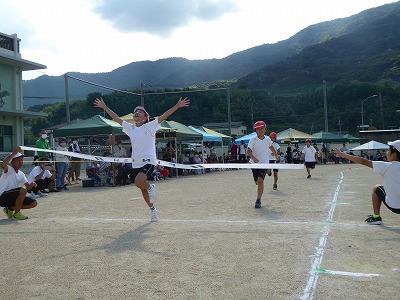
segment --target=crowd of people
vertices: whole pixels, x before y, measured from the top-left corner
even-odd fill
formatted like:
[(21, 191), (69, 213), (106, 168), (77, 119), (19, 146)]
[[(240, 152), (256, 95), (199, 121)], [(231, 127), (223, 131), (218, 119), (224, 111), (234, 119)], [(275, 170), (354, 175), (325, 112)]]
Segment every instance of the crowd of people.
[[(242, 140), (239, 145), (232, 141), (228, 154), (221, 157), (226, 163), (245, 163), (256, 164), (251, 170), (253, 179), (257, 187), (256, 194), (255, 208), (261, 208), (266, 174), (273, 177), (273, 190), (278, 189), (278, 165), (265, 169), (259, 164), (304, 163), (307, 171), (307, 178), (311, 178), (311, 172), (318, 163), (358, 163), (371, 168), (383, 177), (384, 185), (374, 187), (372, 197), (373, 213), (365, 221), (370, 224), (382, 224), (380, 213), (381, 203), (393, 212), (400, 215), (400, 140), (388, 143), (389, 149), (383, 154), (379, 151), (373, 154), (368, 152), (356, 157), (344, 144), (340, 149), (333, 149), (329, 152), (323, 143), (321, 151), (311, 139), (306, 139), (306, 144), (301, 151), (298, 144), (288, 145), (284, 153), (277, 141), (277, 134), (273, 132), (266, 136), (267, 125), (262, 121), (257, 121), (254, 125), (255, 135), (247, 144)], [(19, 146), (2, 161), (2, 174), (0, 178), (0, 205), (8, 218), (22, 220), (27, 218), (20, 210), (33, 208), (37, 205), (36, 198), (48, 196), (48, 192), (52, 190), (58, 192), (68, 190), (67, 184), (78, 183), (80, 179), (81, 161), (68, 153), (82, 153), (77, 139), (73, 139), (69, 142), (64, 138), (59, 139), (54, 157), (50, 149), (46, 130), (41, 130), (35, 145), (39, 149), (35, 155), (34, 165), (27, 177), (21, 170), (24, 157)], [(95, 99), (95, 107), (101, 108), (115, 121), (122, 125), (123, 132), (129, 136), (131, 141), (131, 149), (128, 155), (121, 141), (117, 141), (114, 153), (106, 154), (115, 157), (132, 157), (132, 163), (127, 164), (103, 163), (124, 182), (127, 177), (139, 188), (150, 211), (151, 221), (158, 221), (157, 210), (154, 205), (157, 198), (156, 184), (150, 182), (171, 177), (186, 170), (164, 167), (151, 163), (157, 160), (155, 145), (155, 134), (160, 128), (160, 123), (180, 108), (189, 106), (190, 100), (180, 98), (177, 103), (163, 114), (151, 121), (149, 113), (141, 106), (136, 107), (133, 112), (135, 124), (125, 122), (105, 104), (104, 99)], [(219, 163), (215, 147), (210, 147), (209, 155), (202, 149), (192, 154), (188, 151), (178, 156), (173, 142), (169, 142), (162, 160), (184, 164)], [(192, 171), (196, 175), (201, 174), (202, 168)]]

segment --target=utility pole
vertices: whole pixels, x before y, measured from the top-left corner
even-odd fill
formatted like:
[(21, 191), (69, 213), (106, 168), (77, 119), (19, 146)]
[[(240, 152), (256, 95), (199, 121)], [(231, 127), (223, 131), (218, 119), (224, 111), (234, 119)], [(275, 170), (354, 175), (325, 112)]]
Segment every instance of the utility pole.
[(339, 135), (343, 135), (341, 133), (341, 127), (343, 124), (341, 122), (340, 116), (339, 118), (338, 124), (339, 128)]
[(385, 129), (384, 122), (384, 116), (383, 112), (382, 101), (381, 92), (379, 92), (379, 98), (380, 110), (381, 120), (382, 128), (381, 128), (382, 130)]
[(65, 82), (65, 92), (66, 108), (66, 112), (67, 124), (70, 124), (70, 115), (69, 98), (69, 94), (68, 81), (68, 77), (67, 73), (64, 74)]
[(323, 80), (323, 90), (324, 104), (324, 108), (325, 124), (325, 131), (328, 132), (328, 121), (327, 108), (327, 104), (326, 87), (326, 82), (327, 81)]
[(230, 94), (230, 89), (228, 86), (227, 91), (227, 100), (228, 116), (228, 135), (231, 136), (231, 111)]
[(143, 83), (141, 78), (141, 85), (140, 83), (141, 91), (141, 106), (144, 107), (144, 98), (143, 87)]

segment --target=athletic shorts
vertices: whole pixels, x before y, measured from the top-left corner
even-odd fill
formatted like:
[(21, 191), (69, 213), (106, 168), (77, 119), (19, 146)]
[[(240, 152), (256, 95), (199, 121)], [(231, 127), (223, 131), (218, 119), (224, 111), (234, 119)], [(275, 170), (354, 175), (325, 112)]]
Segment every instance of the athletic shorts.
[(133, 168), (133, 180), (135, 180), (136, 176), (140, 173), (144, 173), (147, 177), (148, 180), (152, 179), (151, 178), (151, 176), (154, 170), (154, 166), (150, 164), (146, 164), (146, 165), (140, 168)]
[[(11, 207), (15, 206), (16, 200), (20, 192), (20, 189), (22, 188), (16, 188), (3, 192), (2, 196), (1, 194), (0, 197), (0, 206), (3, 207)], [(36, 200), (32, 198), (26, 196), (23, 202), (23, 205), (29, 205), (34, 202), (36, 202)]]
[(264, 179), (266, 175), (267, 170), (265, 169), (251, 169), (252, 171), (254, 181), (256, 182), (260, 176), (264, 181)]
[[(276, 160), (270, 160), (269, 163), (272, 164), (277, 163)], [(273, 169), (273, 172), (279, 172), (279, 169)]]
[(315, 167), (315, 162), (305, 162), (306, 169), (307, 168), (314, 169)]
[(386, 202), (386, 193), (383, 186), (378, 186), (375, 190), (375, 194), (377, 194), (382, 203), (384, 203), (388, 209), (397, 214), (400, 214), (400, 209), (393, 208), (389, 206)]

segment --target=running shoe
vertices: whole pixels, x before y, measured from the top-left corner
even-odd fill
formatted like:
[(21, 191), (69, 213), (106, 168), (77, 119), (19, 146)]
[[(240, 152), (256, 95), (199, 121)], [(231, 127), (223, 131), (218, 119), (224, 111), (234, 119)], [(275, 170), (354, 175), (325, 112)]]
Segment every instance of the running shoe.
[(273, 184), (273, 190), (277, 190), (277, 184)]
[(151, 210), (151, 221), (154, 222), (158, 221), (158, 217), (157, 210), (154, 206)]
[(150, 199), (150, 203), (153, 204), (157, 199), (157, 195), (156, 186), (153, 184), (151, 184), (148, 190)]
[(31, 192), (30, 197), (31, 198), (35, 199), (40, 197), (40, 195), (38, 194), (33, 193), (35, 192)]
[(10, 209), (6, 207), (3, 209), (3, 212), (7, 215), (8, 219), (12, 219), (13, 218), (13, 214), (14, 214), (13, 210)]
[(381, 225), (382, 223), (382, 218), (380, 217), (374, 218), (373, 215), (369, 215), (367, 219), (364, 221), (368, 224), (375, 225)]
[(38, 195), (41, 197), (45, 197), (48, 196), (48, 193), (46, 193), (41, 191), (39, 193), (38, 191)]
[(307, 178), (311, 178), (311, 175), (308, 175)]
[(23, 220), (28, 219), (28, 217), (24, 215), (20, 212), (15, 213), (13, 214), (13, 218), (19, 220)]
[(259, 199), (257, 199), (255, 203), (255, 208), (261, 208), (261, 200)]

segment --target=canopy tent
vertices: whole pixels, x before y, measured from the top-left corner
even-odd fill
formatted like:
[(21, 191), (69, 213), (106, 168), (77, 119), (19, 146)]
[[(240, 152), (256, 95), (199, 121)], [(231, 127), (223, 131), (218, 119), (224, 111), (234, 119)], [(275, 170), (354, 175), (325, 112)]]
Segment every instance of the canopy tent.
[(349, 134), (346, 134), (342, 136), (347, 139), (347, 141), (351, 142), (352, 141), (358, 141), (365, 140), (365, 138), (356, 137)]
[(156, 135), (157, 139), (164, 139), (173, 138), (177, 140), (202, 140), (203, 136), (202, 134), (195, 131), (183, 124), (175, 121), (171, 121), (165, 120), (160, 124), (162, 128)]
[(351, 150), (355, 151), (366, 150), (380, 150), (387, 149), (390, 147), (386, 144), (385, 144), (375, 141), (371, 141), (366, 143), (365, 143), (356, 147), (351, 149)]
[(122, 134), (122, 126), (116, 122), (112, 120), (107, 119), (99, 115), (97, 115), (87, 119), (53, 130), (54, 137), (75, 137), (86, 136), (107, 135), (111, 134), (116, 135)]
[(255, 132), (253, 132), (249, 134), (236, 139), (235, 138), (235, 142), (238, 144), (242, 142), (240, 141), (244, 141), (245, 144), (248, 144), (251, 138), (255, 137), (258, 134)]
[(206, 132), (213, 135), (219, 136), (226, 139), (231, 139), (231, 137), (227, 135), (221, 133), (205, 127), (203, 126), (202, 125), (201, 129)]
[(339, 136), (329, 132), (321, 131), (320, 132), (313, 134), (311, 138), (313, 141), (330, 142), (344, 142), (348, 141), (348, 139), (342, 136)]
[(192, 126), (187, 126), (191, 129), (199, 133), (203, 136), (203, 141), (206, 142), (222, 142), (222, 137), (220, 136), (214, 135), (206, 132), (202, 130), (196, 128)]
[(289, 128), (285, 130), (278, 133), (277, 134), (277, 139), (283, 141), (301, 140), (309, 138), (312, 138), (312, 135), (296, 130), (292, 128)]

